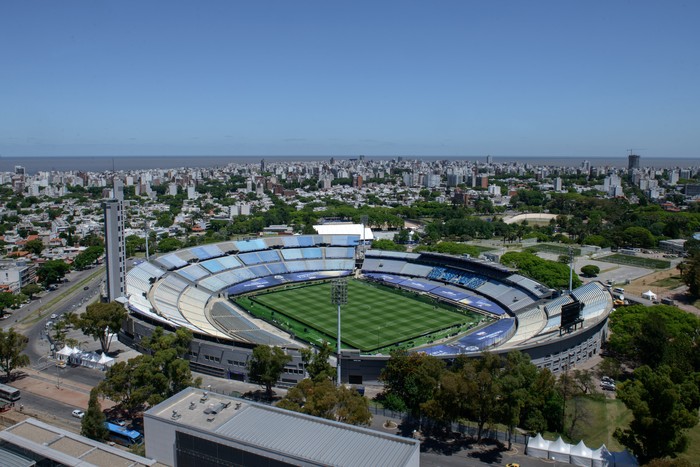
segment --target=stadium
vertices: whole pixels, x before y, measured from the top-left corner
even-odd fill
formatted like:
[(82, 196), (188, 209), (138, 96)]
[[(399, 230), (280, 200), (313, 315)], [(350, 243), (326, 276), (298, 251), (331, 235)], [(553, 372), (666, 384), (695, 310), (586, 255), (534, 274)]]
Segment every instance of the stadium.
[(331, 281), (345, 277), (348, 288), (348, 303), (342, 306), (342, 381), (352, 384), (376, 383), (392, 349), (403, 348), (449, 359), (461, 354), (477, 357), (484, 349), (498, 354), (517, 349), (529, 354), (534, 364), (557, 373), (574, 366), (598, 353), (607, 336), (607, 318), (613, 307), (612, 297), (604, 285), (594, 281), (559, 297), (554, 291), (501, 265), (476, 259), (432, 253), (404, 253), (367, 249), (359, 235), (305, 235), (268, 237), (204, 245), (165, 254), (137, 264), (126, 275), (128, 317), (119, 334), (120, 341), (142, 351), (139, 342), (159, 326), (171, 332), (183, 326), (195, 335), (188, 354), (192, 370), (215, 376), (247, 381), (247, 362), (256, 344), (280, 346), (291, 356), (279, 383), (291, 386), (306, 377), (300, 349), (336, 342), (337, 310), (331, 302)]

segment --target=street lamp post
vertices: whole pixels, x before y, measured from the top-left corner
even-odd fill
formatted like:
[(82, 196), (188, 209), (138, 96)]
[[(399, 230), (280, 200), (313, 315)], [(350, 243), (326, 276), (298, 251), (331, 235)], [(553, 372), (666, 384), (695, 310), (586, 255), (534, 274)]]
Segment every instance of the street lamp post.
[[(56, 384), (56, 388), (60, 390), (60, 378), (59, 369), (58, 365), (54, 363), (54, 367), (56, 368), (56, 378), (57, 376)], [(52, 358), (48, 355), (46, 355), (39, 358), (40, 363), (42, 359), (46, 359), (47, 363), (50, 365), (49, 359)]]
[(341, 386), (341, 305), (347, 304), (348, 299), (347, 294), (347, 281), (340, 279), (335, 279), (331, 285), (331, 303), (337, 306), (337, 385)]

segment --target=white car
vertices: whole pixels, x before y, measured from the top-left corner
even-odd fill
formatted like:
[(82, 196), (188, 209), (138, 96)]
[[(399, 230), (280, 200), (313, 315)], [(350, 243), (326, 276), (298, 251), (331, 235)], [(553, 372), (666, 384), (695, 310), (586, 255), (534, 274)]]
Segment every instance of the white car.
[(85, 414), (84, 411), (77, 409), (76, 409), (72, 411), (72, 416), (77, 418), (81, 419), (83, 418)]

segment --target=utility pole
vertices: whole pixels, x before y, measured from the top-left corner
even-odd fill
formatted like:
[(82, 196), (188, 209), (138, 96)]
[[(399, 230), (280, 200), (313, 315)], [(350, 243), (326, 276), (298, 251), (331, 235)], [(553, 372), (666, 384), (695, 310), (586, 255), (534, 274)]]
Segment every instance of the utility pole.
[(337, 306), (337, 385), (341, 386), (341, 305), (347, 304), (348, 299), (347, 294), (347, 281), (343, 279), (337, 279), (332, 281), (331, 286), (331, 303)]

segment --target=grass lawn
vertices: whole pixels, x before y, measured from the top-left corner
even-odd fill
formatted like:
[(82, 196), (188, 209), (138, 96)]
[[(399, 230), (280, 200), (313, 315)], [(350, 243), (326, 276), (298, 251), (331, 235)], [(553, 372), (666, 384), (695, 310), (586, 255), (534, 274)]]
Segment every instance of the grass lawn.
[(657, 259), (633, 256), (621, 254), (613, 254), (605, 257), (595, 258), (599, 261), (609, 262), (612, 263), (656, 269), (668, 269), (671, 265), (670, 261)]
[[(614, 431), (618, 427), (627, 427), (632, 418), (632, 414), (625, 406), (622, 402), (614, 399), (585, 397), (581, 399), (586, 419), (579, 422), (574, 434), (577, 439), (567, 440), (576, 444), (582, 439), (586, 445), (592, 449), (598, 449), (603, 443), (610, 451), (619, 451), (624, 448), (617, 442), (613, 436)], [(570, 413), (569, 409), (566, 413)]]
[(667, 288), (672, 289), (678, 287), (683, 284), (682, 280), (681, 280), (680, 276), (673, 276), (658, 280), (650, 284), (653, 286)]
[[(536, 251), (560, 254), (561, 255), (568, 255), (569, 249), (568, 245), (552, 244), (540, 243), (527, 247)], [(581, 249), (576, 247), (572, 247), (575, 256), (581, 256)]]
[[(342, 325), (342, 341), (346, 346), (366, 351), (385, 347), (396, 343), (409, 341), (442, 330), (447, 330), (451, 333), (463, 332), (465, 325), (469, 326), (477, 323), (481, 317), (474, 313), (442, 305), (415, 294), (357, 280), (349, 280), (348, 285), (348, 304), (341, 307)], [(326, 282), (266, 293), (247, 298), (255, 305), (261, 305), (274, 312), (275, 319), (282, 321), (287, 317), (304, 324), (306, 332), (310, 328), (316, 329), (325, 335), (329, 341), (335, 341), (337, 330), (337, 307), (330, 302), (331, 282)], [(247, 309), (250, 304), (242, 303)], [(255, 314), (256, 310), (249, 310)]]
[[(582, 397), (583, 411), (587, 414), (585, 419), (580, 422), (574, 434), (575, 438), (566, 441), (576, 444), (582, 439), (587, 446), (592, 449), (598, 449), (603, 443), (611, 451), (620, 451), (625, 448), (612, 436), (616, 428), (626, 428), (632, 419), (632, 414), (625, 406), (623, 402), (614, 399)], [(693, 462), (700, 458), (700, 423), (687, 432), (689, 442), (687, 451), (679, 456)], [(559, 435), (547, 432), (545, 439), (555, 440)], [(566, 410), (569, 415), (571, 410)]]

